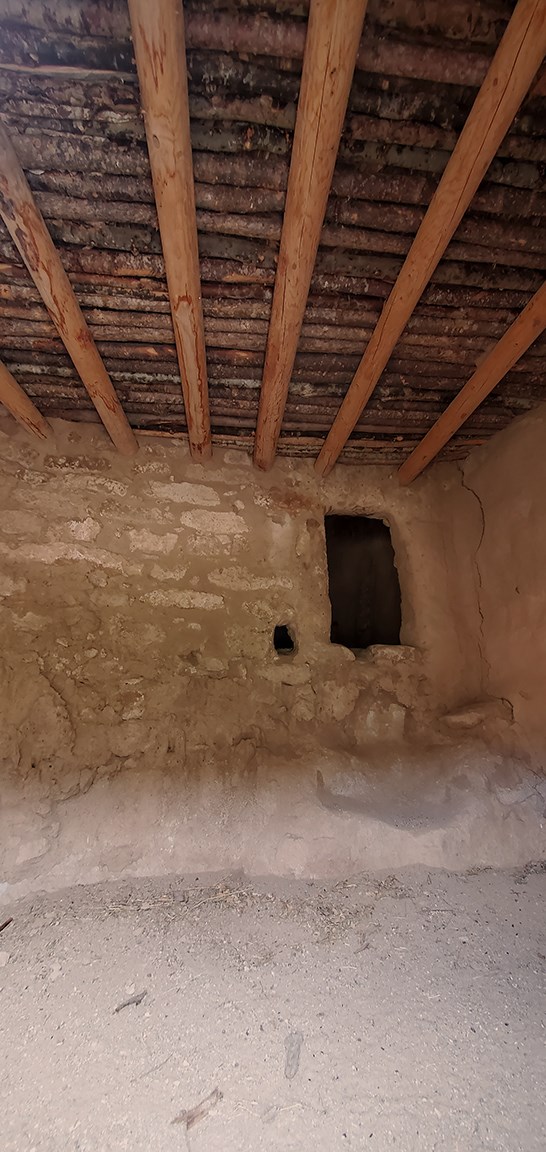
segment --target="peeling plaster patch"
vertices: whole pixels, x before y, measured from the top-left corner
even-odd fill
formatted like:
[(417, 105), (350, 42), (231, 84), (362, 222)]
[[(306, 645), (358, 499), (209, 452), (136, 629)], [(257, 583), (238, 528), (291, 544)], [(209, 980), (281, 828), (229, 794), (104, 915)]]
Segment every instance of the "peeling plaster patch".
[(190, 536), (187, 540), (185, 550), (193, 556), (220, 556), (224, 557), (229, 554), (233, 543), (233, 537), (224, 535), (216, 536), (208, 536), (201, 532)]
[(187, 570), (186, 568), (178, 568), (168, 569), (162, 568), (158, 565), (154, 564), (151, 570), (151, 575), (152, 579), (160, 581), (178, 580), (180, 581), (185, 577)]
[(104, 588), (108, 582), (108, 578), (104, 572), (100, 571), (93, 571), (88, 573), (86, 577), (89, 582), (95, 587), (100, 588)]
[(85, 519), (80, 521), (76, 520), (67, 522), (67, 527), (71, 535), (75, 538), (82, 541), (93, 541), (100, 532), (101, 528), (97, 521), (87, 516)]
[[(28, 486), (41, 487), (47, 484), (47, 477), (43, 474), (34, 471), (30, 468), (22, 468), (16, 472), (17, 481)], [(3, 458), (6, 462), (12, 459), (18, 460), (17, 455), (10, 451), (9, 446), (3, 450)]]
[(270, 622), (275, 618), (277, 614), (269, 603), (264, 601), (255, 601), (253, 602), (247, 602), (243, 604), (243, 608), (249, 613), (263, 621)]
[(253, 503), (258, 506), (263, 507), (267, 507), (271, 504), (271, 500), (270, 496), (265, 493), (261, 492), (255, 492), (253, 499)]
[(208, 577), (213, 584), (222, 586), (231, 590), (249, 591), (254, 590), (259, 591), (274, 588), (289, 589), (293, 587), (292, 581), (286, 577), (277, 576), (263, 577), (254, 576), (247, 570), (239, 568), (225, 568), (212, 571)]
[(188, 482), (173, 483), (151, 482), (150, 487), (153, 496), (162, 500), (166, 499), (176, 503), (186, 503), (204, 506), (210, 506), (219, 504), (219, 494), (213, 489), (205, 485), (186, 483)]
[(165, 474), (167, 466), (163, 461), (151, 461), (150, 462), (140, 463), (134, 463), (134, 469), (136, 473), (145, 474), (150, 473), (161, 474)]
[(208, 673), (217, 674), (225, 672), (228, 668), (228, 662), (214, 657), (203, 657), (199, 662), (199, 667)]
[(161, 535), (149, 532), (147, 529), (138, 530), (134, 529), (129, 532), (130, 549), (133, 551), (139, 550), (147, 553), (168, 553), (172, 551), (176, 545), (178, 538), (176, 534), (172, 533), (168, 533)]
[(64, 456), (46, 455), (44, 458), (44, 468), (56, 471), (67, 471), (72, 472), (79, 470), (93, 472), (110, 470), (110, 460), (94, 456)]
[(214, 594), (195, 591), (155, 590), (141, 597), (141, 601), (150, 603), (155, 606), (173, 606), (190, 609), (217, 609), (222, 607), (224, 603), (223, 597)]
[(214, 535), (240, 535), (248, 532), (249, 528), (242, 518), (234, 513), (224, 512), (212, 512), (195, 510), (181, 514), (180, 523), (198, 532)]
[(100, 494), (106, 491), (109, 495), (121, 498), (126, 497), (128, 490), (128, 485), (109, 477), (93, 476), (87, 476), (75, 474), (71, 474), (63, 478), (64, 484), (72, 493), (75, 489), (85, 493), (91, 492)]
[[(102, 524), (109, 522), (113, 525), (129, 526), (131, 523), (140, 524), (142, 520), (143, 499), (129, 495), (121, 501), (116, 499), (108, 499), (103, 502), (100, 508), (100, 516)], [(176, 522), (171, 505), (162, 506), (156, 501), (151, 507), (151, 511), (146, 523), (153, 525), (154, 530), (160, 531), (163, 524), (170, 525)]]
[(292, 524), (289, 516), (285, 516), (282, 523), (276, 520), (269, 520), (268, 525), (273, 553), (278, 555), (278, 553), (292, 548)]
[(15, 549), (11, 549), (0, 543), (0, 554), (14, 561), (21, 562), (34, 561), (49, 564), (62, 560), (79, 561), (122, 572), (128, 575), (137, 575), (140, 571), (137, 565), (127, 563), (120, 557), (101, 549), (84, 549), (71, 544), (54, 543), (45, 545), (34, 545), (28, 544), (22, 545)]

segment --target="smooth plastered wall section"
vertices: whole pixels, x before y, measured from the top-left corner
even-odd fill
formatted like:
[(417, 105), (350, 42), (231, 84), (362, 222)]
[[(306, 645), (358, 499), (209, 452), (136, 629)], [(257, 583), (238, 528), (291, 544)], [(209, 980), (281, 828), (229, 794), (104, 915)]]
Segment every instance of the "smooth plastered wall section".
[(546, 408), (544, 404), (534, 412), (519, 419), (486, 446), (471, 455), (464, 467), (464, 483), (473, 493), (483, 523), (475, 556), (478, 571), (485, 686), (489, 695), (505, 699), (513, 710), (518, 736), (518, 747), (526, 749), (534, 765), (543, 771), (546, 766)]

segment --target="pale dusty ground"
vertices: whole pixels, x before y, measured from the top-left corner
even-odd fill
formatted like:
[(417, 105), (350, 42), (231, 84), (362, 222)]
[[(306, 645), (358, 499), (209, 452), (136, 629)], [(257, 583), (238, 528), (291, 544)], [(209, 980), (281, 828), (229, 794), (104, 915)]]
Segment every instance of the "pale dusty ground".
[[(357, 1149), (432, 1152), (543, 1152), (546, 1147), (544, 1017), (546, 934), (543, 867), (507, 873), (485, 871), (465, 876), (414, 869), (391, 876), (364, 876), (334, 885), (232, 877), (116, 883), (24, 900), (9, 910), (15, 919), (0, 935), (0, 1038), (1, 1145), (5, 1152), (119, 1152), (236, 1152)], [(195, 1106), (217, 1088), (222, 1097), (190, 1128), (172, 1119)], [(114, 1011), (128, 996), (147, 990), (142, 1003)]]

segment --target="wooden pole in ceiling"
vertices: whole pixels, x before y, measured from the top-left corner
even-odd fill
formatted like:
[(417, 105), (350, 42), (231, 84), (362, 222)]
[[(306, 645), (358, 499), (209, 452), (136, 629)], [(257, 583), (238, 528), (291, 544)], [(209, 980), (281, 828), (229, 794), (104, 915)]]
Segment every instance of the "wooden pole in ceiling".
[(465, 125), (364, 354), (316, 462), (316, 470), (324, 476), (331, 470), (367, 403), (410, 317), (472, 199), (534, 78), (546, 50), (546, 0), (519, 0)]
[(263, 469), (270, 468), (274, 460), (324, 218), (368, 0), (311, 0), (309, 19), (283, 223), (261, 390), (254, 453), (254, 464)]
[(27, 430), (40, 439), (47, 439), (52, 433), (51, 427), (18, 383), (4, 363), (0, 361), (0, 401), (15, 419)]
[(459, 393), (399, 469), (398, 475), (401, 485), (410, 484), (426, 467), (486, 397), (546, 328), (546, 281), (518, 317), (491, 350)]
[(185, 408), (190, 450), (193, 457), (201, 460), (211, 456), (211, 438), (204, 329), (202, 306), (186, 66), (186, 56), (182, 0), (129, 0), (131, 26), (166, 273)]
[(77, 301), (71, 284), (49, 233), (4, 126), (0, 123), (0, 213), (43, 300), (50, 316), (98, 413), (112, 440), (122, 455), (132, 455), (138, 450), (138, 445)]

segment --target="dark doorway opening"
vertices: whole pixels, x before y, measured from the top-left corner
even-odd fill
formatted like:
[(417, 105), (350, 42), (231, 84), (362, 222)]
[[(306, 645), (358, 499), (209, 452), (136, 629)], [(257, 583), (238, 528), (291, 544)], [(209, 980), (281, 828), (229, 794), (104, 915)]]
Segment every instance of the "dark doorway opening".
[(295, 649), (295, 640), (294, 635), (289, 626), (285, 624), (275, 626), (274, 631), (273, 640), (275, 651), (281, 655), (286, 655), (294, 653)]
[(362, 649), (374, 644), (400, 645), (401, 609), (400, 588), (389, 527), (380, 520), (363, 516), (327, 515), (325, 519), (326, 542), (329, 580), (329, 593), (332, 609), (330, 638), (332, 643), (341, 644), (352, 649)]

